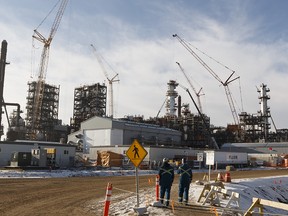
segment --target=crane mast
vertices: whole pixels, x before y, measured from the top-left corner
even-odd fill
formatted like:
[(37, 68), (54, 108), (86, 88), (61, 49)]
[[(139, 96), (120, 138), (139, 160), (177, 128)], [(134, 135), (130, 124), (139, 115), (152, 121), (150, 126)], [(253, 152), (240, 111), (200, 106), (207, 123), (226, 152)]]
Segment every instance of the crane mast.
[(239, 120), (235, 107), (232, 96), (231, 92), (228, 85), (229, 84), (235, 80), (239, 78), (239, 76), (231, 80), (230, 80), (233, 75), (234, 75), (235, 71), (233, 71), (231, 75), (227, 78), (225, 82), (223, 82), (217, 74), (198, 56), (184, 40), (176, 34), (174, 34), (173, 37), (176, 37), (178, 40), (191, 55), (208, 71), (216, 80), (222, 84), (225, 90), (225, 91), (229, 105), (232, 115), (233, 119), (235, 124), (239, 125)]
[(197, 97), (197, 101), (199, 109), (201, 113), (203, 112), (201, 103), (200, 99), (200, 95), (201, 96), (205, 94), (201, 94), (202, 86), (198, 92), (196, 90), (192, 83), (188, 77), (184, 69), (180, 64), (181, 63), (177, 62), (176, 63), (179, 67), (182, 72), (187, 80), (190, 86), (196, 95)]
[(99, 54), (93, 44), (91, 44), (91, 46), (94, 52), (98, 62), (107, 80), (109, 85), (109, 90), (108, 88), (109, 94), (109, 114), (112, 119), (114, 114), (114, 110), (113, 87), (113, 82), (119, 82), (120, 80), (118, 78), (118, 73), (117, 73), (111, 78), (109, 78), (108, 73), (105, 68), (102, 59), (103, 57)]
[(44, 94), (45, 81), (47, 70), (49, 58), (49, 52), (51, 43), (56, 33), (68, 2), (68, 0), (62, 0), (50, 31), (50, 33), (47, 39), (36, 29), (34, 30), (34, 34), (32, 37), (43, 43), (43, 50), (42, 50), (37, 81), (36, 86), (33, 107), (33, 116), (31, 129), (34, 136), (36, 133), (36, 131), (41, 129), (40, 123), (41, 119), (41, 110), (42, 102)]

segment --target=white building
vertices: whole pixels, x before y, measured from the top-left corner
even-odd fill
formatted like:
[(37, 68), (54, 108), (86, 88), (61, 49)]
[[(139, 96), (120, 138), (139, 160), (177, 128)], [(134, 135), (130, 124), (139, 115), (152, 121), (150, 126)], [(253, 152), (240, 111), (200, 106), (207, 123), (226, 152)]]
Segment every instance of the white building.
[(197, 153), (204, 151), (190, 148), (185, 148), (181, 147), (181, 132), (179, 131), (155, 125), (124, 120), (99, 117), (96, 116), (81, 123), (81, 129), (68, 136), (68, 143), (70, 142), (75, 144), (77, 143), (83, 145), (83, 156), (95, 160), (97, 159), (97, 152), (102, 151), (109, 151), (123, 155), (124, 160), (127, 160), (126, 152), (136, 138), (143, 147), (144, 147), (148, 154), (143, 161), (147, 163), (161, 161), (165, 157), (172, 159), (184, 157), (197, 158)]
[(130, 145), (136, 138), (140, 143), (144, 143), (145, 145), (162, 146), (162, 145), (169, 146), (180, 146), (181, 142), (181, 132), (179, 131), (150, 124), (133, 122), (133, 121), (122, 120), (107, 118), (99, 117), (95, 116), (81, 123), (81, 127), (80, 130), (68, 135), (68, 142), (77, 143), (83, 143), (83, 153), (89, 154), (89, 149), (94, 147), (115, 146)]

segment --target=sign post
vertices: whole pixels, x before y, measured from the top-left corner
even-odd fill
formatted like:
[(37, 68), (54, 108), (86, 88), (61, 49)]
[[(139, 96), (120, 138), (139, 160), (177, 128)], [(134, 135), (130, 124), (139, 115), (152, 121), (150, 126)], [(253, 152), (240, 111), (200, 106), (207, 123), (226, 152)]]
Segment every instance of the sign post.
[(214, 152), (206, 152), (206, 165), (209, 165), (209, 180), (210, 182), (211, 169), (211, 165), (214, 166)]
[(137, 203), (136, 207), (139, 207), (139, 180), (138, 171), (138, 167), (135, 167), (135, 171), (136, 183), (136, 197)]
[(126, 153), (126, 155), (131, 161), (134, 165), (135, 167), (136, 185), (137, 204), (137, 207), (139, 207), (139, 181), (138, 172), (138, 168), (141, 163), (146, 156), (147, 154), (147, 152), (141, 144), (135, 139), (129, 148)]

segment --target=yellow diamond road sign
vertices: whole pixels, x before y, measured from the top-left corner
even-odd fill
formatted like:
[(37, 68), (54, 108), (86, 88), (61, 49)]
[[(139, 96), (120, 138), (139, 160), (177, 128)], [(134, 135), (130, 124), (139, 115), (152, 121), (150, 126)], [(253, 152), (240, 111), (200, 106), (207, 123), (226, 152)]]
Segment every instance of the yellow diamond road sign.
[(134, 165), (136, 167), (138, 167), (145, 157), (146, 157), (147, 153), (147, 152), (141, 144), (135, 139), (129, 148), (126, 153), (127, 156), (131, 161)]

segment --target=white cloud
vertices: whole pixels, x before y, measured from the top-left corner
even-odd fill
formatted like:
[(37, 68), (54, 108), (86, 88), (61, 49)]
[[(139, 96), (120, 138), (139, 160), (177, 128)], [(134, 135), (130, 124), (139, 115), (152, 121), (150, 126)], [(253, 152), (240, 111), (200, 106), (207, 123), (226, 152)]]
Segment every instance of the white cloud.
[[(148, 3), (141, 11), (145, 18), (131, 21), (124, 17), (119, 17), (115, 14), (108, 14), (104, 11), (92, 13), (88, 10), (84, 14), (77, 10), (75, 3), (68, 7), (51, 47), (47, 78), (49, 84), (61, 85), (60, 90), (60, 102), (59, 117), (68, 125), (73, 109), (73, 94), (74, 88), (84, 84), (100, 83), (104, 82), (105, 78), (90, 46), (92, 42), (119, 75), (120, 82), (114, 84), (114, 104), (117, 118), (126, 115), (144, 115), (146, 119), (151, 116), (156, 116), (166, 96), (167, 82), (173, 79), (185, 86), (189, 85), (175, 62), (179, 61), (198, 89), (202, 86), (205, 95), (202, 99), (204, 111), (210, 116), (212, 124), (224, 126), (233, 122), (232, 116), (223, 87), (215, 78), (204, 69), (172, 35), (176, 33), (209, 55), (235, 71), (241, 78), (241, 87), (243, 99), (244, 111), (255, 114), (260, 108), (258, 102), (258, 94), (255, 87), (264, 82), (271, 89), (269, 105), (275, 121), (279, 128), (288, 127), (284, 117), (288, 105), (285, 98), (287, 74), (287, 43), (282, 37), (274, 43), (266, 44), (261, 41), (257, 41), (258, 30), (265, 25), (260, 17), (251, 18), (246, 10), (249, 6), (249, 2), (229, 5), (223, 9), (221, 5), (214, 7), (216, 3), (208, 7), (200, 6), (193, 2), (188, 4), (182, 1), (164, 3)], [(27, 84), (31, 71), (31, 40), (36, 21), (32, 17), (38, 13), (34, 12), (29, 19), (35, 23), (24, 23), (18, 15), (4, 17), (6, 22), (0, 21), (1, 36), (8, 41), (8, 59), (11, 63), (6, 69), (4, 94), (7, 101), (20, 103), (23, 110), (26, 104)], [(199, 53), (223, 81), (232, 73)], [(238, 80), (231, 83), (231, 90), (241, 108)], [(191, 111), (196, 111), (187, 93), (178, 86), (178, 92), (182, 95), (182, 103), (190, 103)], [(35, 69), (37, 69), (39, 60), (35, 60)], [(154, 23), (140, 23), (146, 21), (154, 20)], [(42, 48), (39, 43), (39, 52)], [(160, 113), (164, 115), (165, 109)], [(14, 93), (17, 86), (17, 94)]]

